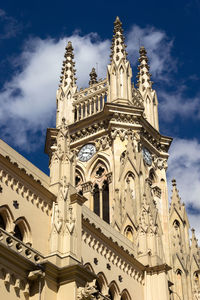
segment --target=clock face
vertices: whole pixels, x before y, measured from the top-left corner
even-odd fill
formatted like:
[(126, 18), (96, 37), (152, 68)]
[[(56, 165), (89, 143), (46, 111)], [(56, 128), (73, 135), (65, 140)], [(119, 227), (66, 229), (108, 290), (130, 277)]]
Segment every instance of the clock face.
[(146, 164), (150, 166), (152, 163), (152, 156), (150, 152), (145, 148), (143, 148), (142, 151), (144, 160), (146, 163)]
[(78, 157), (80, 161), (85, 162), (89, 160), (96, 152), (96, 149), (94, 145), (92, 144), (87, 144), (83, 146), (80, 150), (78, 154)]

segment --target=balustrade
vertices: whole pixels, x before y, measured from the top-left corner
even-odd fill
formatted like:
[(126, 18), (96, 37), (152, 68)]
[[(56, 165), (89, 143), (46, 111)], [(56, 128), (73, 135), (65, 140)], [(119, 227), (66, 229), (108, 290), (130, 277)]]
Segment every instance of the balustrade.
[(90, 95), (92, 96), (90, 98), (86, 97), (84, 99), (84, 97), (80, 100), (76, 101), (73, 103), (74, 109), (73, 108), (74, 116), (74, 122), (76, 122), (87, 117), (91, 115), (93, 115), (103, 110), (104, 105), (107, 101), (107, 91), (99, 92), (101, 92), (94, 95)]

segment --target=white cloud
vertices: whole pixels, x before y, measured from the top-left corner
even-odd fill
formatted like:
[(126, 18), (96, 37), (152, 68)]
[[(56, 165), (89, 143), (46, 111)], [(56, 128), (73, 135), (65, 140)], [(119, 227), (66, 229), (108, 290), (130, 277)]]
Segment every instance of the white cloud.
[(179, 139), (178, 138), (173, 141), (170, 151), (169, 164), (168, 172), (169, 186), (171, 186), (170, 182), (172, 178), (175, 178), (177, 182), (177, 187), (180, 191), (179, 194), (183, 202), (188, 206), (192, 206), (197, 212), (197, 214), (193, 214), (189, 213), (189, 220), (191, 227), (198, 229), (197, 234), (200, 238), (199, 224), (200, 214), (199, 215), (200, 207), (200, 144), (197, 140)]
[(186, 118), (191, 118), (191, 116), (199, 119), (200, 117), (200, 96), (198, 95), (188, 98), (185, 94), (186, 87), (184, 86), (178, 86), (176, 90), (172, 93), (167, 92), (164, 90), (159, 90), (159, 101), (160, 99), (159, 108), (162, 115), (163, 113), (164, 119), (164, 120), (168, 122), (173, 121), (175, 117), (179, 115), (180, 116)]
[(148, 26), (144, 28), (134, 25), (129, 32), (127, 36), (127, 48), (130, 59), (133, 64), (139, 64), (134, 60), (139, 56), (138, 51), (140, 46), (144, 46), (146, 48), (148, 57), (150, 58), (150, 71), (156, 80), (164, 80), (164, 81), (168, 80), (168, 76), (165, 75), (176, 68), (176, 63), (175, 59), (172, 59), (171, 54), (171, 50), (173, 45), (173, 41), (168, 38), (165, 32), (157, 29), (151, 26)]
[(0, 24), (1, 28), (0, 35), (0, 39), (8, 39), (16, 36), (22, 29), (22, 24), (16, 20), (16, 19), (11, 16), (10, 16), (2, 9), (0, 9)]
[[(11, 81), (5, 83), (3, 90), (0, 93), (1, 104), (0, 113), (0, 126), (4, 127), (2, 138), (14, 145), (19, 146), (25, 150), (34, 150), (38, 143), (38, 132), (43, 135), (47, 126), (50, 126), (52, 121), (55, 117), (55, 95), (58, 84), (65, 47), (68, 40), (71, 40), (75, 51), (75, 59), (77, 72), (78, 86), (83, 87), (87, 86), (91, 69), (98, 64), (98, 76), (104, 78), (106, 75), (106, 66), (109, 62), (110, 45), (110, 41), (106, 40), (101, 40), (95, 32), (81, 37), (79, 33), (76, 33), (71, 36), (56, 40), (50, 38), (46, 39), (34, 38), (27, 41), (20, 56), (15, 59), (15, 63), (16, 71)], [(151, 58), (152, 72), (161, 76), (168, 61), (170, 56), (171, 43), (167, 41), (165, 33), (150, 27), (143, 29), (135, 25), (128, 34), (128, 48), (131, 56), (137, 51), (138, 56), (138, 45), (136, 37), (138, 34), (149, 50)], [(167, 55), (161, 58), (160, 52), (163, 47), (165, 47)], [(2, 16), (6, 16), (3, 12)]]
[(4, 126), (3, 134), (2, 138), (12, 142), (12, 144), (17, 145), (26, 150), (31, 150), (32, 147), (38, 144), (36, 132), (44, 132), (47, 127), (55, 117), (55, 106), (56, 102), (55, 97), (58, 86), (64, 52), (67, 40), (71, 40), (75, 49), (75, 57), (77, 69), (78, 84), (81, 88), (87, 85), (89, 80), (89, 74), (93, 66), (98, 62), (98, 71), (99, 77), (105, 77), (106, 65), (108, 62), (109, 41), (100, 41), (97, 35), (91, 34), (82, 37), (76, 34), (72, 36), (63, 38), (57, 41), (53, 39), (43, 39), (37, 38), (27, 41), (24, 47), (24, 50), (18, 59), (18, 67), (21, 71), (16, 72), (11, 81), (5, 83), (4, 87), (0, 94), (1, 104), (0, 114), (1, 126)]

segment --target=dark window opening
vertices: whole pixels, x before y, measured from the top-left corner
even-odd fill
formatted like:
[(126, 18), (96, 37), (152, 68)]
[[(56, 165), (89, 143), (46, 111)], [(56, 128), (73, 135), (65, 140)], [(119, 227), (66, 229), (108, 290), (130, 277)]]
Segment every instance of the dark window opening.
[(93, 192), (94, 206), (94, 213), (98, 215), (99, 217), (100, 215), (100, 193), (99, 188), (97, 184), (95, 184)]
[(75, 107), (74, 114), (74, 120), (76, 123), (77, 119), (77, 109)]
[(103, 193), (102, 197), (103, 195), (103, 220), (107, 222), (108, 223), (110, 223), (109, 208), (109, 186), (107, 181), (104, 181), (102, 192)]
[(103, 100), (101, 95), (100, 97), (100, 110), (102, 110), (103, 104)]
[(85, 104), (83, 104), (83, 118), (85, 118)]
[(79, 121), (81, 118), (81, 105), (79, 105)]
[(96, 174), (100, 177), (101, 177), (105, 170), (105, 169), (100, 166), (96, 172)]
[(97, 279), (95, 283), (96, 288), (100, 293), (101, 291), (101, 287), (99, 282), (98, 281)]
[(82, 179), (78, 176), (76, 176), (75, 179), (75, 185), (77, 186), (81, 180)]
[(98, 96), (96, 99), (96, 111), (98, 111)]
[(94, 112), (94, 101), (92, 101), (91, 108), (91, 114), (95, 113)]
[(6, 229), (6, 225), (4, 220), (2, 216), (0, 214), (0, 228), (4, 229), (5, 230)]
[(87, 115), (91, 114), (90, 113), (90, 103), (88, 101), (87, 108)]
[(14, 237), (18, 238), (19, 240), (23, 241), (23, 236), (21, 231), (18, 225), (15, 225), (14, 232)]
[(108, 292), (110, 300), (114, 300), (114, 296), (112, 290), (111, 292), (110, 288)]

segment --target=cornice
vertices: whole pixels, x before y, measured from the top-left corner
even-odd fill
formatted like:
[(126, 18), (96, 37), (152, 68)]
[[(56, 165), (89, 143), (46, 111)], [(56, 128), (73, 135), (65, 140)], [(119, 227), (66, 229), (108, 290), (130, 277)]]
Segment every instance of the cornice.
[(0, 164), (2, 164), (2, 170), (7, 170), (16, 175), (16, 177), (20, 178), (21, 179), (28, 184), (45, 196), (47, 198), (53, 202), (54, 201), (56, 201), (56, 196), (43, 186), (40, 181), (35, 179), (32, 174), (28, 174), (24, 168), (19, 168), (18, 164), (16, 162), (12, 162), (9, 156), (5, 157), (1, 154), (0, 155)]
[[(134, 256), (133, 251), (127, 248), (125, 243), (124, 243), (109, 233), (105, 234), (105, 230), (102, 232), (102, 225), (98, 224), (89, 218), (83, 215), (83, 220), (82, 218), (83, 226), (83, 231), (82, 240), (95, 250), (101, 255), (105, 257), (108, 262), (112, 264), (117, 265), (120, 269), (139, 282), (143, 284), (145, 266), (138, 261)], [(126, 239), (123, 235), (121, 238)], [(117, 234), (121, 235), (118, 231)], [(114, 230), (114, 228), (111, 229)]]

